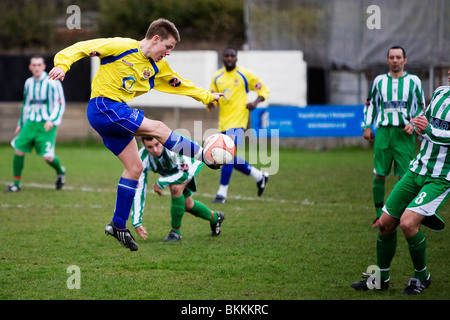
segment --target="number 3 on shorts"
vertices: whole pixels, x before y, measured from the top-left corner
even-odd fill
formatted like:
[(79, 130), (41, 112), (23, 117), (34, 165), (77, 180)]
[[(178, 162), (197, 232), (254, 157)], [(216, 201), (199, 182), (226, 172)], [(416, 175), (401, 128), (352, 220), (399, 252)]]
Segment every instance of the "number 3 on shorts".
[(421, 192), (415, 200), (414, 202), (419, 205), (423, 203), (422, 202), (424, 201), (424, 199), (426, 196), (427, 195), (426, 192)]

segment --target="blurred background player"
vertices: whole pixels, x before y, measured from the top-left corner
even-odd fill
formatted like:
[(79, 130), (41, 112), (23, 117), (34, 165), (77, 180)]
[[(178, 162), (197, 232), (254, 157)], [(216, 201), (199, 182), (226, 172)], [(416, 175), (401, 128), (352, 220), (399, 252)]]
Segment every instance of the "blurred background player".
[[(425, 114), (411, 119), (418, 133), (424, 138), (418, 154), (411, 163), (403, 178), (397, 183), (389, 196), (383, 209), (383, 213), (379, 221), (379, 232), (377, 242), (377, 265), (380, 270), (380, 281), (378, 289), (383, 290), (388, 289), (390, 280), (390, 266), (396, 251), (397, 243), (397, 228), (400, 227), (408, 244), (410, 255), (414, 269), (414, 274), (403, 291), (405, 295), (417, 295), (430, 286), (431, 279), (427, 264), (427, 242), (424, 234), (420, 227), (424, 225), (435, 231), (442, 231), (445, 227), (445, 222), (438, 216), (438, 211), (450, 197), (450, 159), (449, 155), (450, 141), (450, 70), (448, 74), (449, 86), (441, 86), (435, 90)], [(369, 290), (366, 279), (352, 283), (352, 287), (357, 290)]]
[[(401, 47), (395, 46), (388, 50), (387, 61), (390, 71), (375, 78), (367, 99), (364, 109), (363, 136), (368, 142), (374, 142), (374, 159), (373, 198), (376, 214), (372, 227), (377, 227), (378, 220), (381, 216), (385, 197), (385, 190), (386, 178), (391, 172), (392, 163), (394, 166), (394, 173), (399, 180), (406, 172), (415, 152), (415, 142), (414, 129), (409, 120), (425, 108), (425, 100), (421, 80), (416, 76), (404, 71), (404, 67), (407, 62), (405, 50)], [(376, 138), (371, 128), (372, 124), (377, 127)]]
[(139, 41), (133, 39), (120, 37), (96, 39), (79, 42), (58, 52), (54, 58), (55, 66), (49, 73), (50, 77), (62, 81), (73, 63), (88, 56), (100, 58), (100, 66), (93, 80), (91, 98), (86, 109), (89, 122), (102, 138), (105, 145), (122, 163), (124, 170), (118, 183), (115, 208), (112, 221), (105, 226), (105, 233), (114, 237), (123, 245), (132, 251), (137, 251), (138, 247), (126, 225), (130, 213), (143, 165), (139, 156), (137, 143), (134, 136), (152, 136), (169, 149), (180, 154), (185, 154), (203, 161), (203, 149), (198, 145), (174, 132), (162, 122), (145, 118), (143, 110), (130, 108), (126, 102), (153, 89), (169, 93), (189, 96), (206, 105), (222, 96), (221, 93), (212, 94), (207, 90), (197, 87), (193, 83), (178, 76), (170, 67), (164, 57), (169, 55), (180, 40), (179, 32), (173, 23), (165, 19), (158, 19), (151, 23), (144, 38)]
[(61, 123), (65, 110), (65, 99), (63, 89), (60, 81), (49, 80), (49, 76), (45, 71), (46, 65), (43, 57), (39, 56), (33, 56), (30, 60), (29, 69), (33, 75), (25, 81), (24, 90), (24, 95), (21, 113), (17, 126), (14, 132), (15, 136), (11, 143), (15, 151), (13, 159), (13, 170), (14, 182), (9, 185), (5, 192), (19, 192), (21, 189), (21, 179), (25, 158), (25, 153), (31, 153), (32, 149), (35, 148), (37, 155), (41, 156), (56, 172), (56, 189), (58, 190), (62, 188), (65, 182), (65, 169), (61, 165), (59, 158), (55, 154), (55, 145), (57, 128)]
[(221, 231), (221, 225), (225, 217), (222, 212), (215, 212), (211, 210), (202, 203), (193, 199), (192, 195), (196, 190), (196, 182), (195, 178), (203, 166), (202, 162), (186, 156), (181, 156), (167, 149), (157, 140), (151, 137), (142, 137), (142, 141), (144, 145), (139, 151), (144, 168), (139, 180), (139, 184), (136, 193), (132, 210), (132, 223), (135, 228), (137, 233), (145, 240), (147, 236), (147, 232), (142, 223), (142, 216), (147, 194), (148, 171), (162, 175), (153, 186), (153, 191), (163, 197), (162, 189), (169, 187), (171, 195), (171, 229), (168, 235), (164, 240), (166, 242), (176, 242), (181, 240), (181, 226), (184, 213), (186, 211), (197, 217), (201, 218), (210, 222), (212, 236), (218, 236)]
[[(236, 65), (237, 61), (237, 49), (230, 47), (226, 47), (223, 52), (223, 61), (224, 67), (215, 72), (210, 87), (211, 92), (220, 92), (224, 94), (223, 99), (219, 102), (211, 102), (206, 109), (211, 110), (219, 105), (219, 131), (232, 137), (237, 146), (242, 144), (243, 135), (248, 125), (250, 111), (256, 108), (259, 103), (267, 99), (269, 95), (269, 90), (259, 78), (251, 71)], [(270, 174), (260, 171), (240, 157), (235, 156), (233, 161), (221, 167), (221, 174), (220, 185), (215, 198), (213, 200), (214, 203), (225, 203), (227, 198), (228, 189), (233, 169), (235, 169), (246, 175), (250, 175), (256, 180), (258, 191), (258, 196), (262, 195), (265, 189)], [(258, 96), (253, 102), (248, 102), (248, 95), (250, 91), (255, 91)]]

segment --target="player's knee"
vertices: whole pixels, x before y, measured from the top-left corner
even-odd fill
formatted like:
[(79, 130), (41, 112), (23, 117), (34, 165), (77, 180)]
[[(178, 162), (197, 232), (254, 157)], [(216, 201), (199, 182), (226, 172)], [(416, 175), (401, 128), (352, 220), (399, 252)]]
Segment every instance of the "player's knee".
[(400, 221), (400, 227), (403, 232), (404, 235), (408, 237), (415, 234), (419, 231), (420, 225), (415, 219), (411, 219), (404, 214), (402, 217), (402, 219)]
[(153, 136), (155, 137), (161, 142), (164, 138), (169, 136), (171, 131), (164, 122), (155, 120), (155, 121), (152, 122), (152, 126), (151, 131), (153, 132)]
[(126, 169), (127, 173), (127, 175), (131, 176), (133, 180), (138, 180), (140, 176), (143, 171), (143, 163), (141, 162), (137, 162), (136, 164)]
[(396, 230), (398, 223), (396, 219), (384, 214), (383, 214), (381, 218), (379, 219), (378, 226), (380, 234), (385, 235), (391, 234)]
[(43, 156), (43, 158), (47, 163), (51, 163), (54, 159), (53, 157), (49, 157)]

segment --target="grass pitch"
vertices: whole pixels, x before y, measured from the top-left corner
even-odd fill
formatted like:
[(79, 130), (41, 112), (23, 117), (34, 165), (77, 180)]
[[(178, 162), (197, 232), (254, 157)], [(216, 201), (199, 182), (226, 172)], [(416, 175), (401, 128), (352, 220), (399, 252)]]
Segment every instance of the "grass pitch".
[[(198, 177), (198, 191), (194, 197), (215, 210), (222, 210), (226, 215), (221, 235), (215, 239), (209, 236), (209, 223), (186, 213), (183, 220), (181, 243), (163, 243), (170, 227), (170, 194), (160, 198), (155, 194), (149, 194), (143, 218), (150, 236), (145, 242), (132, 231), (139, 245), (138, 252), (131, 252), (120, 245), (115, 238), (104, 236), (104, 227), (112, 218), (116, 187), (122, 168), (118, 160), (102, 146), (90, 145), (59, 144), (56, 151), (67, 170), (66, 186), (60, 191), (54, 190), (55, 173), (34, 153), (26, 157), (22, 192), (15, 194), (0, 193), (0, 300), (288, 300), (433, 300), (450, 298), (450, 275), (447, 271), (450, 261), (450, 234), (447, 229), (437, 234), (423, 227), (428, 243), (428, 264), (433, 283), (421, 296), (405, 297), (401, 293), (413, 271), (406, 242), (400, 231), (397, 252), (392, 265), (390, 290), (383, 292), (357, 292), (349, 287), (375, 260), (376, 230), (371, 228), (374, 212), (372, 202), (372, 150), (353, 148), (321, 152), (281, 149), (279, 171), (271, 177), (264, 195), (258, 199), (254, 180), (235, 171), (232, 176), (228, 202), (224, 204), (211, 204), (219, 182), (219, 172), (205, 167)], [(0, 148), (0, 181), (3, 189), (11, 181), (13, 149), (4, 143)], [(80, 271), (80, 289), (68, 289), (68, 268), (74, 264)], [(449, 208), (446, 204), (440, 215), (448, 224)], [(395, 181), (391, 176), (386, 189), (391, 189)]]

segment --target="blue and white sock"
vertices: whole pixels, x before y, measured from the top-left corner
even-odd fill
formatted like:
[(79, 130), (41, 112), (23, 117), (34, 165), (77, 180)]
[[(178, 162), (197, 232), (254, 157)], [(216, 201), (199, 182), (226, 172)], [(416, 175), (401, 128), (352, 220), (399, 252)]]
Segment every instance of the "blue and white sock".
[(115, 226), (120, 229), (126, 229), (126, 222), (128, 219), (134, 199), (138, 182), (139, 181), (128, 179), (121, 177), (117, 189), (116, 204), (113, 219)]
[(185, 155), (196, 159), (197, 160), (203, 161), (202, 152), (202, 147), (190, 140), (172, 131), (172, 132), (168, 139), (163, 144), (163, 146), (172, 151), (181, 155)]

